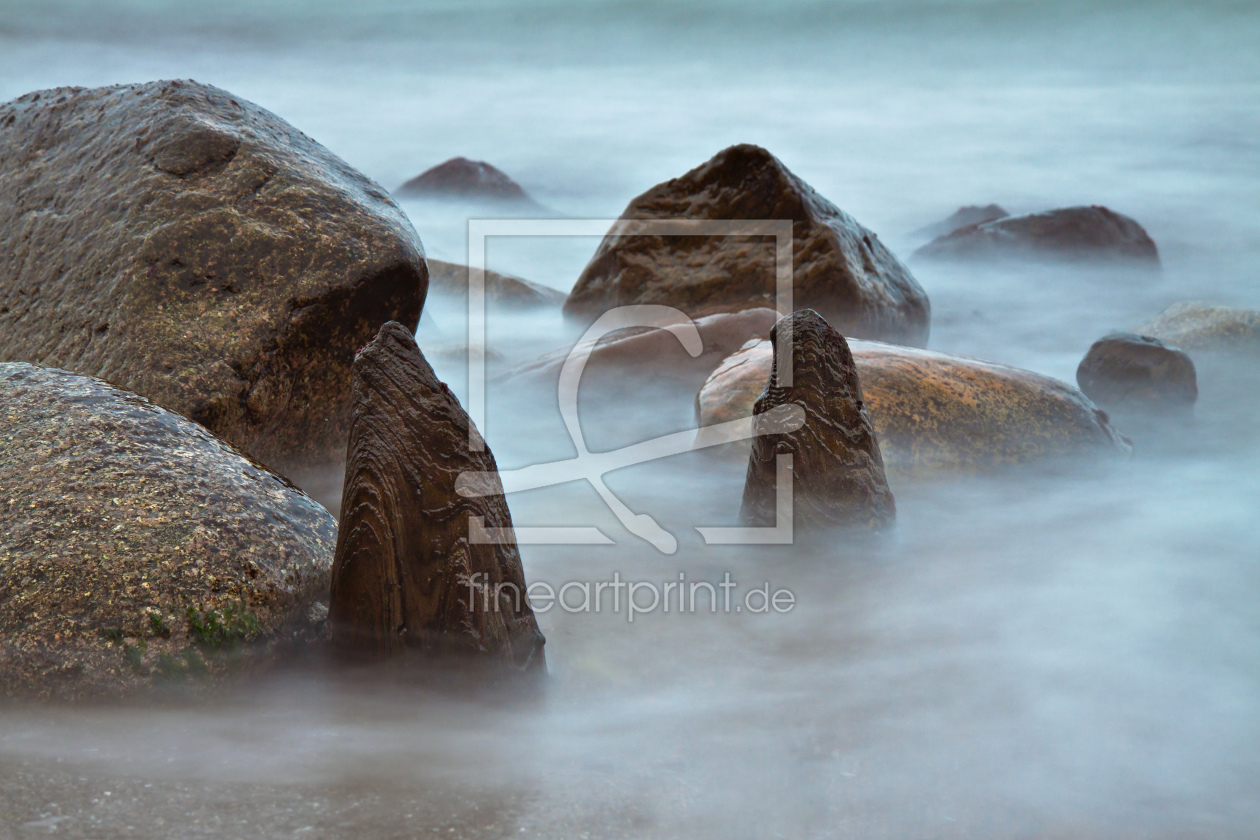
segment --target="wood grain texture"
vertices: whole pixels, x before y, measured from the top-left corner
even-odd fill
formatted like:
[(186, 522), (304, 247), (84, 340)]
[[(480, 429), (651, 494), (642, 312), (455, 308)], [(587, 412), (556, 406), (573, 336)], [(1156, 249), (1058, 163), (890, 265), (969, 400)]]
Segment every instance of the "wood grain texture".
[(777, 359), (765, 388), (754, 406), (757, 416), (783, 404), (796, 403), (804, 409), (807, 422), (795, 432), (759, 435), (752, 444), (740, 520), (749, 526), (772, 526), (776, 520), (776, 457), (781, 454), (793, 455), (793, 519), (796, 528), (855, 525), (876, 529), (891, 525), (895, 518), (895, 501), (886, 479), (882, 458), (872, 423), (865, 408), (855, 363), (843, 336), (813, 310), (799, 310), (779, 321), (771, 331), (772, 347), (778, 347), (789, 327), (792, 346), (793, 376), (791, 387), (782, 387)]
[(342, 655), (362, 659), (381, 659), (408, 653), (493, 663), (521, 671), (544, 670), (543, 639), (525, 595), (525, 582), (519, 551), (514, 541), (500, 545), (470, 543), (469, 517), (481, 515), (485, 527), (511, 530), (511, 519), (503, 494), (464, 499), (455, 492), (456, 477), (465, 470), (498, 472), (489, 449), (474, 453), (469, 446), (470, 420), (448, 387), (437, 379), (406, 327), (392, 321), (357, 355), (352, 370), (352, 419), (338, 538), (332, 574), (330, 616), (334, 645)]

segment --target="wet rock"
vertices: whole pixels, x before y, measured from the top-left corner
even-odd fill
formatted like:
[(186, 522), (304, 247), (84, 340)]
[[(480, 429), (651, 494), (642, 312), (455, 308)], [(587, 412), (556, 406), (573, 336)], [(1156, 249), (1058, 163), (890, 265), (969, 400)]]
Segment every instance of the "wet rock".
[(1121, 261), (1137, 265), (1158, 266), (1159, 259), (1156, 245), (1138, 222), (1102, 206), (1082, 206), (1001, 219), (963, 227), (941, 236), (914, 252), (913, 258), (964, 259), (1003, 257), (1105, 261)]
[(911, 273), (875, 235), (812, 189), (763, 148), (747, 144), (727, 148), (698, 168), (649, 190), (630, 203), (581, 274), (565, 305), (566, 314), (589, 321), (613, 307), (629, 304), (663, 304), (678, 308), (693, 316), (717, 306), (753, 302), (774, 308), (776, 284), (774, 241), (772, 237), (702, 236), (658, 236), (627, 233), (628, 220), (793, 220), (793, 307), (816, 309), (846, 334), (922, 346), (927, 342), (930, 319), (929, 299)]
[[(560, 307), (567, 296), (563, 292), (516, 277), (485, 270), (484, 275), (484, 287), (486, 300), (489, 305), (509, 308)], [(468, 266), (429, 259), (427, 263), (429, 271), (429, 294), (467, 299), (469, 276)]]
[(256, 464), (197, 424), (99, 380), (23, 363), (0, 364), (0, 639), (0, 684), (7, 695), (76, 699), (123, 695), (196, 675), (200, 687), (247, 666), (258, 666), (317, 633), (318, 602), (326, 598), (337, 525), (328, 512), (279, 476)]
[(344, 452), (349, 417), (348, 382), (353, 355), (389, 318), (417, 322), (425, 295), (427, 274), (421, 244), (409, 222), (384, 190), (272, 113), (220, 89), (194, 82), (170, 81), (96, 88), (63, 88), (32, 93), (0, 106), (0, 358), (51, 365), (101, 377), (201, 423), (211, 431), (275, 468), (337, 458)]
[(1167, 343), (1191, 352), (1196, 351), (1251, 354), (1260, 353), (1260, 312), (1236, 308), (1218, 306), (1202, 302), (1181, 302), (1171, 306), (1150, 322), (1138, 328), (1137, 332), (1157, 338)]
[(1151, 415), (1185, 415), (1191, 411), (1198, 396), (1195, 365), (1186, 353), (1153, 337), (1128, 333), (1114, 333), (1103, 338), (1093, 344), (1076, 370), (1077, 381), (1083, 393), (1096, 403), (1109, 410), (1139, 409)]
[(455, 157), (431, 168), (403, 184), (397, 191), (398, 196), (409, 198), (434, 199), (462, 199), (534, 206), (534, 202), (520, 185), (499, 169), (483, 161), (475, 161), (462, 157)]
[(882, 529), (895, 520), (895, 504), (885, 476), (879, 443), (864, 404), (858, 373), (844, 337), (812, 310), (798, 310), (775, 325), (769, 342), (772, 348), (786, 338), (792, 345), (792, 385), (785, 386), (772, 351), (772, 368), (764, 390), (757, 399), (753, 411), (758, 416), (787, 403), (799, 404), (805, 411), (805, 424), (794, 432), (765, 434), (753, 439), (740, 518), (745, 524), (764, 527), (776, 525), (777, 456), (792, 455), (793, 513), (795, 527), (853, 525)]
[[(352, 387), (354, 409), (331, 590), (329, 619), (335, 644), (345, 657), (374, 660), (414, 653), (429, 658), (483, 662), (523, 671), (544, 670), (543, 638), (527, 600), (522, 565), (494, 459), (488, 449), (470, 450), (470, 420), (450, 390), (435, 376), (406, 327), (389, 322), (355, 360)], [(455, 490), (456, 479), (465, 470), (493, 475), (488, 495), (463, 499)], [(473, 542), (470, 534), (500, 529), (502, 543)], [(480, 529), (470, 520), (480, 516)]]
[(1009, 213), (1003, 208), (995, 204), (982, 206), (970, 205), (962, 207), (945, 219), (915, 231), (912, 236), (920, 240), (927, 239), (933, 239), (967, 226), (980, 224), (1008, 217)]
[[(924, 350), (856, 340), (849, 342), (865, 400), (889, 472), (908, 477), (943, 472), (979, 473), (1010, 465), (1089, 452), (1123, 454), (1131, 450), (1129, 442), (1112, 427), (1106, 415), (1075, 388), (1051, 378), (1017, 368)], [(752, 342), (723, 362), (702, 386), (695, 400), (699, 425), (706, 426), (751, 415), (755, 398), (768, 379), (773, 358), (770, 342)]]

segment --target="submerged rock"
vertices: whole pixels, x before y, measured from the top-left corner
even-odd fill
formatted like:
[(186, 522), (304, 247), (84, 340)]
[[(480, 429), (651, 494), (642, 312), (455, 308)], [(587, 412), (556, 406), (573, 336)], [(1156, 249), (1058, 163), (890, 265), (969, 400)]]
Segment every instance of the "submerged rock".
[(316, 633), (327, 591), (337, 525), (327, 511), (280, 477), (253, 462), (196, 424), (99, 380), (22, 363), (0, 364), (0, 611), (0, 684), (7, 695), (78, 699), (129, 694), (164, 681), (200, 674), (211, 681), (240, 665), (265, 661), (287, 643), (301, 642)]
[(793, 307), (816, 309), (846, 334), (921, 346), (927, 343), (931, 310), (927, 296), (909, 271), (875, 235), (803, 182), (766, 150), (752, 145), (732, 146), (683, 176), (658, 185), (632, 200), (581, 274), (565, 305), (565, 313), (589, 321), (611, 308), (629, 304), (665, 304), (694, 316), (718, 306), (754, 302), (774, 308), (776, 285), (774, 237), (701, 235), (665, 237), (627, 232), (629, 222), (637, 220), (793, 220)]
[[(487, 270), (483, 272), (485, 297), (488, 304), (507, 308), (560, 307), (567, 296), (563, 292), (516, 277)], [(469, 266), (429, 259), (427, 263), (429, 272), (429, 293), (467, 299), (469, 280)]]
[(1140, 265), (1158, 266), (1159, 260), (1156, 245), (1137, 221), (1101, 206), (1081, 206), (995, 220), (963, 227), (941, 236), (914, 252), (913, 258), (962, 259), (1005, 257), (1124, 261)]
[[(389, 322), (354, 361), (352, 389), (354, 409), (331, 590), (329, 619), (335, 645), (348, 658), (382, 659), (407, 653), (488, 663), (522, 671), (544, 670), (543, 638), (526, 597), (524, 575), (495, 461), (488, 449), (471, 450), (469, 435), (479, 436), (453, 394), (435, 376), (406, 327)], [(494, 476), (489, 495), (466, 499), (455, 492), (456, 479), (465, 470)], [(499, 532), (500, 543), (473, 542), (472, 534)]]
[(961, 207), (947, 218), (917, 230), (912, 235), (920, 240), (935, 238), (952, 232), (967, 226), (981, 224), (1003, 218), (1008, 217), (1009, 213), (1003, 208), (996, 204), (992, 204), (983, 206), (971, 205)]
[(1128, 333), (1113, 333), (1094, 343), (1078, 367), (1076, 377), (1081, 390), (1091, 399), (1108, 410), (1139, 409), (1154, 415), (1185, 415), (1191, 411), (1198, 397), (1195, 365), (1186, 353), (1153, 337)]
[(858, 374), (845, 339), (813, 310), (799, 310), (774, 325), (769, 343), (773, 349), (790, 334), (792, 358), (792, 384), (785, 387), (772, 349), (772, 368), (764, 389), (754, 405), (757, 416), (792, 402), (804, 408), (805, 424), (795, 432), (763, 434), (753, 439), (740, 518), (744, 524), (763, 527), (776, 525), (777, 456), (791, 455), (794, 527), (856, 525), (880, 529), (895, 521), (895, 502), (886, 480), (880, 448), (864, 403)]
[[(1108, 417), (1075, 388), (1048, 377), (1011, 367), (924, 350), (856, 340), (848, 342), (887, 470), (900, 475), (924, 475), (940, 471), (974, 473), (1036, 460), (1089, 452), (1125, 454), (1131, 444), (1111, 426)], [(705, 426), (752, 415), (754, 399), (769, 378), (772, 362), (771, 342), (751, 342), (721, 364), (698, 391), (696, 405), (699, 424)]]
[(520, 185), (499, 169), (483, 161), (475, 161), (462, 157), (455, 157), (435, 166), (406, 182), (396, 191), (399, 196), (410, 198), (449, 199), (468, 199), (513, 204), (534, 205), (533, 201)]
[(171, 81), (97, 88), (62, 88), (32, 93), (0, 106), (0, 358), (61, 367), (104, 378), (198, 422), (248, 453), (277, 468), (341, 457), (348, 427), (348, 381), (353, 354), (389, 319), (417, 322), (428, 284), (423, 249), (413, 228), (384, 190), (272, 113), (213, 86)]
[(1169, 307), (1152, 321), (1138, 328), (1137, 332), (1154, 337), (1188, 351), (1223, 352), (1249, 354), (1260, 352), (1260, 312), (1237, 308), (1218, 306), (1202, 302), (1180, 302)]
[[(723, 359), (752, 339), (766, 338), (780, 316), (772, 309), (762, 307), (700, 317), (693, 321), (704, 348), (699, 356), (691, 357), (676, 337), (665, 329), (624, 330), (602, 337), (594, 342), (583, 376), (583, 388), (592, 383), (598, 388), (600, 372), (605, 372), (614, 377), (613, 386), (620, 388), (626, 376), (638, 375), (658, 379), (679, 380), (694, 387)], [(561, 348), (514, 368), (503, 375), (501, 379), (512, 380), (524, 377), (545, 377), (556, 381), (565, 362), (573, 352), (574, 348)]]

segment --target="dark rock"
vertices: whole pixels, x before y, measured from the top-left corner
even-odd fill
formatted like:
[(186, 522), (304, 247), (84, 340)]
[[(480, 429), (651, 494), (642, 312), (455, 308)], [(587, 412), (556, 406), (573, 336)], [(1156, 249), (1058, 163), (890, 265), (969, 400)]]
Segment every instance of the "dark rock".
[[(519, 551), (512, 537), (511, 519), (497, 476), (496, 462), (488, 449), (470, 450), (470, 420), (450, 390), (436, 378), (408, 330), (398, 323), (388, 323), (354, 361), (352, 387), (354, 409), (331, 590), (329, 618), (335, 645), (348, 657), (382, 659), (404, 653), (486, 662), (524, 671), (545, 668), (542, 637), (525, 594), (526, 587)], [(456, 478), (465, 470), (493, 474), (493, 494), (467, 499), (456, 494)], [(470, 538), (472, 516), (479, 516), (485, 529), (503, 529), (508, 538), (504, 544), (473, 543)]]
[[(876, 342), (852, 340), (849, 344), (886, 467), (892, 474), (922, 476), (938, 472), (979, 473), (1015, 464), (1090, 453), (1123, 455), (1131, 451), (1130, 443), (1112, 427), (1106, 415), (1078, 390), (1050, 377), (998, 364)], [(698, 424), (705, 426), (752, 416), (756, 398), (768, 380), (773, 359), (770, 341), (752, 342), (723, 362), (710, 376), (696, 396)]]
[(523, 188), (502, 171), (485, 162), (456, 157), (431, 168), (403, 184), (397, 191), (398, 196), (411, 198), (444, 199), (466, 199), (501, 203), (535, 205)]
[(752, 443), (740, 520), (749, 525), (770, 527), (776, 523), (776, 463), (778, 454), (792, 455), (794, 526), (799, 527), (850, 525), (883, 528), (895, 520), (895, 501), (886, 479), (879, 444), (865, 407), (858, 373), (845, 338), (813, 310), (798, 310), (775, 325), (771, 332), (771, 346), (776, 348), (789, 328), (792, 347), (792, 386), (782, 386), (776, 358), (763, 392), (756, 401), (753, 414), (760, 415), (784, 404), (795, 403), (805, 409), (806, 423), (795, 432), (759, 435)]
[(169, 81), (91, 89), (64, 88), (29, 94), (0, 106), (0, 358), (57, 366), (106, 379), (198, 422), (253, 456), (281, 469), (310, 460), (334, 460), (344, 452), (348, 421), (348, 374), (354, 353), (389, 319), (417, 322), (428, 282), (422, 247), (410, 223), (381, 188), (275, 115), (220, 89), (192, 82)]
[(1157, 338), (1171, 345), (1190, 351), (1238, 353), (1248, 355), (1260, 352), (1260, 312), (1236, 308), (1217, 306), (1201, 302), (1181, 302), (1171, 306), (1149, 323), (1138, 328), (1137, 332)]
[[(567, 296), (563, 292), (516, 277), (485, 270), (484, 275), (484, 287), (487, 304), (511, 308), (548, 307), (560, 307)], [(428, 259), (429, 279), (429, 293), (467, 299), (469, 279), (469, 266)]]
[[(813, 307), (835, 323), (846, 334), (922, 346), (928, 339), (930, 316), (929, 299), (909, 271), (876, 236), (800, 180), (766, 150), (749, 144), (727, 148), (702, 166), (651, 189), (633, 200), (622, 213), (622, 220), (793, 220), (793, 307)], [(613, 307), (630, 304), (665, 304), (694, 316), (715, 306), (753, 302), (775, 307), (775, 243), (770, 237), (623, 235), (621, 223), (612, 228), (579, 278), (566, 303), (565, 313), (589, 321)]]
[(6, 694), (74, 699), (130, 694), (158, 683), (202, 673), (195, 685), (204, 686), (244, 666), (256, 666), (316, 634), (320, 601), (326, 598), (337, 525), (328, 512), (280, 477), (253, 462), (197, 424), (99, 380), (21, 363), (0, 364), (0, 643), (0, 684)]
[(1112, 411), (1135, 408), (1154, 414), (1184, 415), (1191, 410), (1198, 397), (1195, 365), (1186, 353), (1153, 337), (1126, 333), (1115, 333), (1104, 337), (1092, 345), (1077, 369), (1077, 382), (1081, 389), (1091, 400)]
[(938, 238), (915, 251), (912, 258), (965, 259), (996, 257), (1047, 258), (1055, 259), (1124, 261), (1157, 267), (1159, 259), (1155, 243), (1135, 220), (1100, 206), (1082, 206), (1001, 219), (962, 227)]
[(980, 224), (1008, 217), (1009, 213), (1003, 208), (995, 204), (982, 206), (970, 205), (962, 207), (945, 219), (919, 229), (912, 234), (917, 240), (931, 239), (948, 234), (963, 227)]

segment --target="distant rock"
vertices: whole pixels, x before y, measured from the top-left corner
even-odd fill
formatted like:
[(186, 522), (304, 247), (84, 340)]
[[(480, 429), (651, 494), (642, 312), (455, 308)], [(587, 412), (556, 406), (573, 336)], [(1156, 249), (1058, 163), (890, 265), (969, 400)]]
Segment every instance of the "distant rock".
[(1009, 213), (1003, 208), (995, 204), (982, 206), (970, 205), (962, 207), (945, 219), (917, 230), (912, 235), (916, 240), (931, 239), (948, 234), (963, 227), (980, 224), (1008, 217)]
[[(675, 380), (695, 388), (716, 365), (751, 339), (766, 338), (780, 316), (774, 310), (762, 307), (730, 313), (720, 313), (695, 319), (695, 325), (704, 349), (698, 357), (690, 357), (676, 336), (665, 330), (625, 330), (600, 338), (594, 344), (584, 372), (584, 389), (590, 377), (599, 377), (601, 372), (608, 374), (608, 383), (620, 388), (628, 375), (639, 375), (650, 378)], [(549, 353), (515, 368), (502, 375), (501, 380), (514, 380), (529, 376), (558, 380), (561, 369), (574, 350), (566, 347)]]
[(0, 602), (0, 687), (9, 696), (75, 699), (125, 695), (194, 676), (202, 687), (240, 668), (268, 662), (287, 647), (316, 637), (324, 612), (337, 525), (329, 513), (282, 478), (257, 465), (199, 425), (99, 380), (23, 363), (0, 364)]
[(931, 310), (927, 296), (908, 270), (874, 234), (813, 190), (762, 147), (741, 144), (722, 151), (711, 160), (680, 177), (658, 185), (631, 201), (581, 274), (566, 303), (565, 313), (589, 322), (611, 308), (629, 304), (661, 304), (675, 307), (693, 316), (720, 306), (754, 303), (775, 308), (775, 247), (773, 238), (709, 235), (667, 237), (627, 233), (629, 223), (640, 220), (793, 220), (793, 308), (814, 308), (847, 334), (921, 346), (927, 342)]
[(1111, 411), (1137, 408), (1151, 415), (1184, 415), (1190, 412), (1198, 397), (1195, 365), (1186, 353), (1153, 337), (1128, 333), (1113, 333), (1094, 343), (1078, 367), (1076, 376), (1079, 387), (1091, 400)]
[[(328, 613), (334, 645), (347, 658), (378, 660), (409, 654), (425, 658), (483, 663), (521, 671), (545, 670), (542, 636), (528, 602), (521, 560), (493, 456), (486, 447), (474, 452), (470, 447), (471, 421), (447, 386), (437, 379), (406, 327), (392, 322), (355, 358), (352, 387), (354, 411)], [(456, 493), (456, 479), (466, 470), (492, 476), (488, 495), (465, 499)], [(500, 543), (475, 542), (473, 517), (480, 517), (480, 528), (501, 536)]]
[(1159, 258), (1156, 246), (1144, 229), (1135, 220), (1100, 206), (1068, 208), (969, 225), (940, 236), (914, 252), (913, 258), (952, 259), (968, 259), (1006, 257), (1100, 261), (1122, 261), (1140, 265), (1158, 266)]
[(188, 80), (94, 88), (62, 88), (31, 93), (0, 106), (0, 359), (51, 365), (106, 379), (198, 422), (273, 468), (338, 459), (344, 454), (348, 419), (348, 381), (353, 354), (390, 318), (417, 323), (428, 285), (423, 249), (414, 229), (383, 189), (274, 114), (220, 89)]
[(396, 192), (400, 197), (411, 198), (448, 200), (455, 199), (536, 206), (533, 200), (520, 185), (499, 169), (483, 161), (475, 161), (457, 156), (427, 170), (403, 184)]
[(1152, 321), (1138, 328), (1136, 332), (1154, 337), (1188, 351), (1224, 352), (1248, 354), (1260, 353), (1260, 312), (1191, 301), (1174, 304), (1165, 310)]
[(740, 519), (746, 525), (766, 527), (776, 525), (778, 455), (791, 455), (794, 528), (852, 525), (880, 529), (895, 521), (895, 502), (885, 476), (880, 447), (865, 407), (858, 373), (844, 338), (813, 310), (798, 310), (775, 325), (771, 332), (770, 347), (777, 347), (787, 329), (791, 329), (792, 385), (784, 385), (772, 350), (772, 367), (765, 387), (754, 405), (755, 416), (793, 402), (805, 410), (805, 425), (793, 432), (759, 435), (752, 442)]
[[(489, 305), (511, 308), (547, 307), (559, 308), (567, 296), (561, 291), (516, 277), (485, 270), (483, 274), (486, 300)], [(468, 292), (469, 266), (428, 259), (430, 293), (465, 299)]]
[[(942, 471), (978, 473), (1005, 466), (1086, 452), (1126, 454), (1132, 448), (1088, 398), (1064, 382), (1017, 368), (924, 350), (855, 340), (849, 342), (864, 396), (888, 471), (901, 475), (925, 475)], [(766, 384), (773, 360), (770, 341), (751, 342), (722, 363), (702, 386), (695, 401), (699, 425), (705, 426), (751, 416), (755, 397)]]

